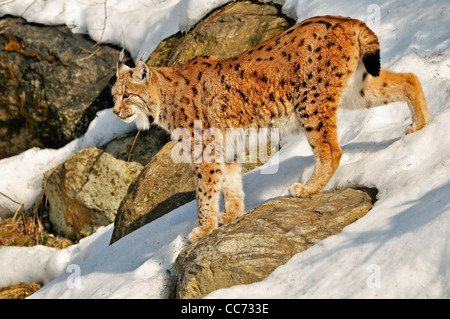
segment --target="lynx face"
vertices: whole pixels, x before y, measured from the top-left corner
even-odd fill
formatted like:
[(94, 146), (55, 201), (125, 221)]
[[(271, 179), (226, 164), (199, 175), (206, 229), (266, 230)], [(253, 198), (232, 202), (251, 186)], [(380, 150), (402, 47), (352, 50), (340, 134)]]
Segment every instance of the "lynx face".
[(115, 115), (125, 122), (129, 123), (134, 121), (139, 129), (148, 129), (159, 113), (159, 100), (155, 89), (152, 91), (152, 75), (145, 63), (140, 61), (135, 68), (131, 68), (119, 62), (117, 70), (117, 81), (112, 90), (114, 105), (113, 111)]

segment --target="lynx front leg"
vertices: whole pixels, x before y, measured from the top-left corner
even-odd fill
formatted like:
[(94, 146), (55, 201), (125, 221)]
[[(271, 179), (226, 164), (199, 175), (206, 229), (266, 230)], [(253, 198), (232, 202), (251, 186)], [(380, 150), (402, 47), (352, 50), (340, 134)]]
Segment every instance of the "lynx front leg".
[(313, 128), (307, 125), (305, 132), (309, 142), (313, 150), (315, 161), (315, 167), (312, 175), (306, 184), (294, 183), (290, 189), (290, 195), (298, 197), (303, 197), (320, 192), (326, 185), (331, 178), (338, 167), (342, 152), (337, 140), (337, 133), (335, 124), (327, 125), (320, 121), (319, 124)]
[(187, 238), (192, 243), (205, 236), (211, 233), (214, 229), (218, 227), (219, 197), (220, 191), (222, 184), (222, 180), (223, 164), (201, 162), (201, 164), (193, 164), (193, 170), (196, 189), (196, 196), (198, 211), (198, 227), (194, 228)]
[(225, 212), (221, 213), (218, 221), (222, 224), (228, 223), (236, 218), (241, 216), (245, 213), (244, 208), (244, 193), (242, 187), (242, 182), (241, 169), (240, 164), (236, 163), (228, 163), (224, 165), (224, 178), (222, 191), (224, 202)]

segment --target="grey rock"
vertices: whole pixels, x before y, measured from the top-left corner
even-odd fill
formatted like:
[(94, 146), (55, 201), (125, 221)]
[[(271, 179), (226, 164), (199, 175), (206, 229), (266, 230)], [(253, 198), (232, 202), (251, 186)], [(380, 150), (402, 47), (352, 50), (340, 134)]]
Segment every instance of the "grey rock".
[(211, 234), (184, 249), (176, 259), (175, 265), (178, 276), (178, 282), (176, 294), (176, 298), (200, 298), (215, 290), (241, 284), (247, 284), (260, 281), (268, 276), (274, 269), (288, 261), (293, 255), (305, 250), (332, 235), (339, 233), (345, 227), (365, 215), (372, 207), (372, 199), (367, 193), (360, 190), (347, 189), (339, 193), (320, 193), (307, 198), (284, 197), (263, 204), (239, 219), (220, 227)]

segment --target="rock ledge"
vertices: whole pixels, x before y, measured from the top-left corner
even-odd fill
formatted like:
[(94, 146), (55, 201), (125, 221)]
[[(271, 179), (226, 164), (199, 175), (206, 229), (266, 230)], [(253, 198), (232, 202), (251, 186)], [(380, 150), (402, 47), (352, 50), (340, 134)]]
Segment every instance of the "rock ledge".
[(247, 284), (260, 281), (268, 276), (274, 269), (288, 261), (293, 255), (305, 250), (332, 235), (338, 234), (342, 229), (365, 215), (372, 207), (372, 198), (363, 190), (347, 189), (339, 193), (323, 193), (314, 195), (308, 198), (287, 197), (276, 199), (261, 205), (241, 218), (219, 228), (210, 235), (187, 247), (179, 255), (175, 263), (178, 276), (176, 298), (200, 298), (217, 289), (230, 287), (239, 284)]

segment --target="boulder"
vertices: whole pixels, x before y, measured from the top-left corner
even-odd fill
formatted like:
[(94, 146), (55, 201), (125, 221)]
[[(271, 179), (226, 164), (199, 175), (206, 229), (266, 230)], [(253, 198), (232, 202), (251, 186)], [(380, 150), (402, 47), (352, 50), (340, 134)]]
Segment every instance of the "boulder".
[(5, 17), (0, 19), (0, 30), (5, 31), (0, 36), (0, 106), (0, 158), (12, 156), (32, 147), (58, 148), (83, 134), (99, 110), (113, 106), (109, 86), (114, 78), (117, 59), (120, 51), (109, 45), (98, 45), (85, 35), (72, 33), (68, 26), (45, 26), (26, 22), (22, 19)]
[(55, 231), (59, 234), (72, 240), (78, 240), (93, 233), (101, 226), (109, 225), (114, 221), (117, 209), (131, 182), (140, 172), (144, 168), (141, 164), (134, 162), (127, 163), (96, 147), (92, 147), (78, 152), (62, 164), (47, 172), (44, 177), (44, 190), (49, 206), (49, 219)]
[(145, 167), (140, 174), (131, 184), (118, 209), (116, 217), (114, 221), (114, 229), (111, 240), (111, 244), (135, 230), (195, 198), (194, 185), (191, 167), (189, 163), (174, 163), (171, 156), (172, 149), (177, 142), (173, 140), (164, 146), (151, 160)]
[(186, 34), (180, 32), (161, 42), (157, 49), (149, 57), (147, 64), (151, 66), (179, 66), (191, 58), (198, 55), (210, 55), (225, 59), (236, 55), (280, 33), (293, 25), (295, 21), (281, 13), (281, 6), (276, 4), (247, 1), (234, 1), (212, 12), (198, 23)]
[[(144, 131), (137, 136), (137, 132), (132, 132), (121, 135), (114, 140), (99, 148), (93, 147), (76, 153), (64, 163), (45, 173), (44, 189), (49, 208), (49, 220), (52, 228), (65, 237), (77, 240), (94, 232), (98, 227), (110, 224), (114, 221), (119, 205), (133, 179), (138, 176), (144, 167), (151, 159), (170, 139), (166, 132), (156, 127), (151, 127), (150, 130)], [(130, 151), (135, 141), (135, 143), (130, 156)], [(127, 163), (129, 157), (131, 163)]]
[[(150, 161), (152, 157), (160, 151), (164, 145), (170, 141), (170, 137), (168, 133), (156, 126), (152, 126), (149, 130), (142, 131), (138, 134), (134, 131), (121, 135), (105, 145), (100, 147), (99, 148), (112, 155), (117, 159), (128, 161), (128, 157), (132, 162), (136, 162), (144, 166)], [(129, 154), (131, 149), (131, 155)]]
[(372, 198), (364, 191), (352, 189), (347, 189), (339, 193), (321, 193), (305, 198), (286, 197), (273, 200), (263, 204), (239, 219), (219, 228), (209, 235), (182, 250), (176, 260), (175, 265), (178, 276), (178, 280), (176, 298), (200, 298), (215, 290), (241, 284), (247, 284), (263, 280), (276, 268), (285, 263), (294, 255), (309, 248), (325, 238), (338, 233), (345, 227), (365, 215), (372, 207)]

